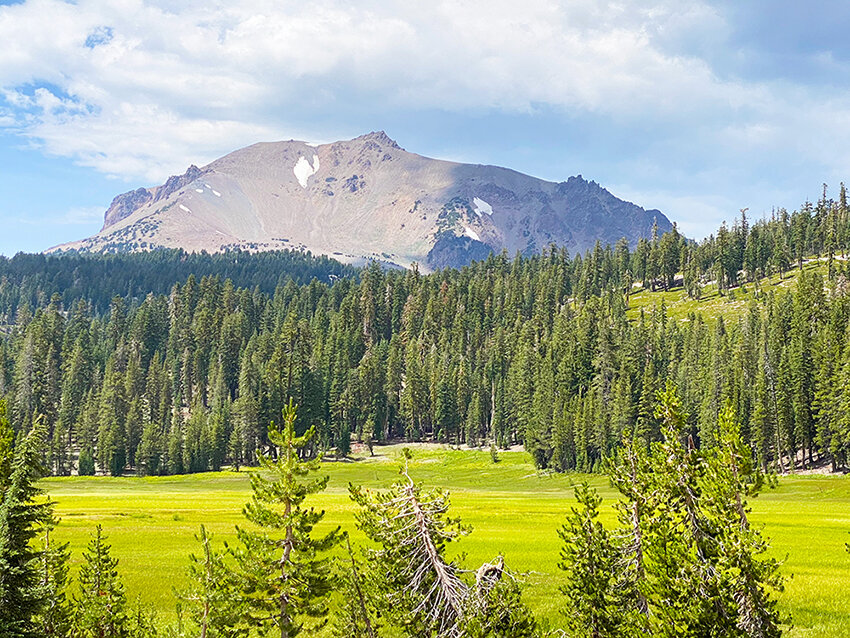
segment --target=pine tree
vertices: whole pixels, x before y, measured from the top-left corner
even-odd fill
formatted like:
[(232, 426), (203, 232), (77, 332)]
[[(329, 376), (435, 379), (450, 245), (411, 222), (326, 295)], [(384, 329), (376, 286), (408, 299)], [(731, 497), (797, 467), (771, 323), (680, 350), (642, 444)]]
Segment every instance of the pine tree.
[(46, 430), (43, 420), (36, 419), (32, 430), (18, 445), (15, 453), (8, 485), (3, 489), (0, 504), (0, 625), (8, 638), (36, 638), (42, 635), (36, 621), (36, 616), (45, 609), (49, 590), (43, 586), (40, 577), (40, 563), (44, 553), (33, 547), (32, 541), (43, 528), (53, 523), (51, 501), (39, 502), (38, 498), (42, 491), (36, 486), (44, 471), (41, 461)]
[(728, 403), (720, 414), (718, 426), (718, 446), (707, 451), (696, 449), (685, 432), (687, 417), (675, 388), (669, 386), (658, 394), (657, 416), (662, 421), (664, 438), (655, 446), (651, 459), (652, 475), (645, 480), (651, 494), (651, 511), (645, 531), (648, 578), (647, 597), (650, 603), (650, 629), (663, 636), (693, 635), (756, 636), (780, 636), (779, 624), (771, 592), (781, 587), (776, 560), (758, 557), (768, 549), (759, 533), (749, 527), (746, 515), (746, 497), (758, 493), (764, 482), (750, 450), (741, 443), (739, 430)]
[(101, 526), (97, 525), (95, 532), (83, 554), (83, 562), (78, 573), (79, 595), (73, 599), (73, 622), (75, 638), (126, 638), (129, 634), (130, 628), (125, 591), (117, 570), (118, 559), (112, 558), (110, 554), (111, 546), (107, 544)]
[(57, 544), (51, 538), (52, 525), (48, 525), (45, 529), (41, 551), (40, 566), (40, 584), (43, 590), (46, 603), (36, 621), (43, 637), (48, 638), (65, 638), (69, 633), (71, 626), (71, 610), (66, 594), (66, 589), (68, 582), (68, 563), (70, 556), (67, 543)]
[(7, 415), (7, 409), (5, 400), (0, 399), (0, 494), (3, 493), (8, 486), (11, 477), (14, 458), (14, 444), (15, 436)]
[[(343, 619), (336, 626), (353, 628), (351, 636), (370, 636), (377, 630), (375, 619), (403, 635), (412, 637), (429, 636), (436, 638), (524, 638), (536, 635), (536, 623), (520, 598), (520, 588), (512, 576), (502, 578), (507, 574), (502, 557), (475, 570), (475, 581), (471, 584), (464, 580), (460, 566), (446, 558), (446, 544), (469, 532), (458, 520), (448, 515), (449, 495), (443, 490), (423, 490), (410, 476), (405, 463), (402, 480), (388, 490), (375, 492), (350, 485), (351, 498), (361, 509), (356, 515), (358, 528), (377, 546), (364, 549), (365, 565), (359, 572), (358, 583), (363, 604), (358, 612), (358, 600), (349, 600), (343, 610)], [(409, 460), (410, 454), (406, 450), (405, 461)]]
[(361, 508), (356, 517), (358, 527), (379, 548), (366, 550), (367, 568), (363, 571), (369, 576), (372, 602), (377, 605), (378, 614), (410, 636), (453, 635), (464, 618), (464, 600), (468, 593), (468, 587), (460, 577), (459, 567), (445, 559), (445, 544), (470, 531), (462, 526), (459, 520), (448, 517), (448, 494), (442, 491), (425, 492), (410, 478), (405, 468), (404, 480), (385, 492), (373, 492), (354, 486), (349, 487), (351, 498)]
[(190, 555), (189, 577), (192, 583), (189, 589), (180, 593), (180, 599), (191, 605), (190, 612), (191, 618), (197, 628), (199, 638), (240, 638), (248, 635), (249, 627), (244, 623), (245, 611), (245, 601), (238, 590), (238, 580), (235, 576), (231, 566), (226, 562), (225, 554), (215, 551), (211, 543), (211, 538), (202, 524), (196, 540), (201, 543), (203, 555), (199, 556)]
[(82, 448), (79, 455), (78, 464), (78, 475), (83, 476), (93, 476), (95, 473), (95, 461), (91, 451), (87, 448)]
[(376, 607), (376, 603), (380, 604), (373, 591), (369, 591), (367, 582), (363, 575), (364, 566), (357, 558), (346, 533), (346, 539), (348, 558), (340, 561), (338, 580), (339, 585), (338, 589), (342, 594), (341, 604), (334, 617), (332, 629), (333, 635), (342, 638), (376, 638), (381, 627), (380, 612)]
[(575, 486), (575, 496), (580, 506), (572, 508), (565, 525), (557, 532), (563, 542), (558, 567), (566, 573), (560, 592), (565, 596), (566, 606), (563, 610), (568, 635), (578, 638), (617, 638), (627, 634), (629, 617), (626, 611), (628, 604), (623, 591), (617, 588), (621, 549), (613, 537), (598, 520), (601, 499), (585, 482)]
[(743, 636), (776, 637), (781, 635), (781, 620), (772, 593), (783, 590), (782, 580), (777, 559), (763, 557), (769, 547), (759, 532), (751, 527), (748, 516), (747, 498), (754, 498), (770, 482), (753, 459), (751, 449), (741, 440), (740, 427), (731, 404), (727, 402), (719, 417), (719, 446), (705, 454), (704, 473), (700, 481), (701, 493), (708, 519), (712, 520), (719, 532), (717, 547), (717, 570), (723, 577), (723, 594), (734, 602), (736, 609), (736, 628)]
[(598, 636), (650, 635), (667, 638), (682, 636), (779, 637), (781, 632), (774, 593), (783, 585), (776, 560), (764, 556), (768, 546), (760, 534), (749, 525), (747, 501), (768, 483), (748, 446), (744, 444), (730, 401), (720, 410), (715, 448), (698, 450), (687, 432), (687, 415), (674, 388), (670, 385), (659, 393), (656, 415), (661, 425), (662, 439), (651, 444), (649, 450), (626, 441), (620, 454), (609, 466), (612, 482), (622, 496), (616, 505), (620, 527), (609, 532), (597, 521), (599, 498), (584, 485), (576, 489), (581, 508), (574, 509), (560, 535), (565, 541), (561, 564), (569, 573), (563, 593), (567, 594), (568, 628), (573, 635)]
[(317, 538), (313, 536), (313, 528), (324, 518), (324, 512), (302, 507), (306, 498), (325, 489), (328, 477), (309, 479), (309, 475), (319, 469), (319, 458), (303, 461), (302, 456), (308, 450), (315, 433), (313, 426), (301, 437), (295, 437), (296, 408), (291, 400), (283, 412), (283, 430), (271, 426), (267, 434), (276, 451), (276, 456), (260, 455), (260, 462), (265, 474), (251, 474), (253, 498), (242, 510), (248, 521), (259, 527), (259, 531), (238, 528), (238, 537), (242, 546), (235, 552), (246, 597), (248, 622), (270, 631), (279, 632), (280, 638), (291, 638), (301, 633), (308, 617), (318, 621), (314, 628), (323, 624), (327, 611), (327, 597), (333, 586), (330, 559), (323, 555), (342, 539), (338, 528)]

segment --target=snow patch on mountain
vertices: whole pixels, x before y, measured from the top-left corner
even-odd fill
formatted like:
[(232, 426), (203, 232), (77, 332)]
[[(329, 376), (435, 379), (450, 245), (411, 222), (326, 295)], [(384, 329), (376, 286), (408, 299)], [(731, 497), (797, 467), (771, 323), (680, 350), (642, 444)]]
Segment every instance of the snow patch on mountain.
[(487, 202), (477, 197), (473, 197), (473, 203), (474, 211), (478, 216), (482, 216), (482, 214), (486, 214), (492, 217), (493, 213), (492, 206)]
[(641, 237), (651, 236), (653, 220), (657, 220), (659, 233), (673, 226), (658, 210), (646, 210), (619, 199), (596, 183), (577, 176), (557, 184), (498, 167), (444, 162), (405, 151), (383, 133), (374, 133), (313, 148), (300, 141), (258, 143), (238, 150), (203, 167), (190, 166), (183, 175), (171, 176), (163, 184), (118, 195), (105, 214), (103, 229), (94, 237), (57, 247), (61, 250), (107, 251), (118, 245), (130, 251), (153, 247), (180, 248), (192, 252), (218, 252), (235, 248), (264, 251), (286, 246), (351, 262), (383, 256), (402, 267), (417, 263), (428, 269), (458, 267), (487, 257), (491, 251), (530, 255), (550, 243), (567, 248), (573, 254), (591, 249), (597, 241), (613, 244), (625, 236), (633, 246)]
[(472, 229), (468, 227), (464, 226), (465, 234), (467, 236), (477, 241), (480, 241), (480, 236)]
[(293, 169), (293, 172), (302, 188), (307, 188), (308, 179), (319, 170), (319, 159), (317, 155), (313, 155), (313, 165), (311, 165), (309, 161), (303, 157), (299, 157), (298, 161)]

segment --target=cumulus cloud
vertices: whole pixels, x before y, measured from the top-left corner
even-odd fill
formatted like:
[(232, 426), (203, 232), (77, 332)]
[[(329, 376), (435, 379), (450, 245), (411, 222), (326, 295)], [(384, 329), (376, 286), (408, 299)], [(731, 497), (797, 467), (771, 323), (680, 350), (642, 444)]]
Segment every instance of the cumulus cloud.
[(348, 108), (426, 109), (531, 113), (543, 108), (607, 118), (616, 125), (657, 130), (659, 140), (632, 160), (659, 167), (664, 153), (671, 164), (692, 162), (710, 152), (715, 162), (740, 162), (741, 152), (792, 153), (801, 161), (818, 162), (829, 176), (849, 166), (848, 100), (790, 83), (787, 79), (757, 80), (736, 72), (736, 58), (744, 49), (729, 46), (740, 31), (729, 23), (730, 2), (702, 0), (523, 0), (437, 0), (425, 4), (400, 0), (317, 0), (307, 3), (288, 0), (198, 1), (172, 3), (161, 0), (27, 0), (22, 4), (0, 7), (0, 126), (15, 131), (49, 154), (66, 157), (107, 174), (153, 182), (253, 141), (293, 137), (317, 141), (337, 132), (320, 126)]
[(528, 0), (519, 6), (511, 0), (420, 3), (397, 1), (350, 3), (328, 0), (305, 3), (253, 0), (237, 3), (161, 3), (138, 0), (81, 0), (72, 4), (58, 0), (32, 0), (0, 9), (0, 82), (21, 132), (49, 153), (66, 156), (105, 172), (154, 179), (199, 158), (207, 158), (242, 143), (289, 132), (288, 116), (343, 105), (353, 98), (400, 107), (529, 111), (541, 104), (637, 118), (648, 112), (681, 119), (690, 111), (734, 109), (739, 87), (718, 81), (700, 58), (666, 53), (656, 40), (687, 32), (707, 9), (700, 2), (559, 2)]

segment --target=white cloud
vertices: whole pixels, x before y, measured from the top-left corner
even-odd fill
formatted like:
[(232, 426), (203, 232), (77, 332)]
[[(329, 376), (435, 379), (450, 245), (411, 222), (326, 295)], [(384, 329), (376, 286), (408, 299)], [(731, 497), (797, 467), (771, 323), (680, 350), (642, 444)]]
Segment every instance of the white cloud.
[[(255, 0), (170, 3), (150, 0), (28, 0), (22, 4), (0, 8), (0, 89), (4, 95), (0, 126), (20, 132), (46, 153), (70, 158), (107, 174), (154, 182), (254, 141), (290, 137), (326, 140), (330, 131), (311, 115), (372, 103), (405, 109), (498, 110), (523, 114), (543, 107), (601, 116), (621, 126), (658, 128), (662, 137), (645, 155), (654, 163), (666, 152), (669, 164), (707, 157), (740, 165), (745, 153), (787, 154), (823, 165), (827, 178), (850, 165), (850, 102), (817, 89), (767, 81), (753, 82), (718, 73), (701, 52), (723, 48), (731, 30), (722, 13), (703, 0), (523, 0), (437, 0), (423, 4), (401, 0), (317, 0), (308, 3), (291, 0)], [(293, 122), (311, 121), (315, 129), (293, 131)], [(660, 207), (665, 199), (661, 192), (656, 200), (644, 200)]]
[(83, 164), (111, 174), (155, 179), (244, 143), (289, 132), (286, 113), (346, 101), (351, 94), (403, 107), (486, 108), (526, 111), (538, 104), (636, 116), (648, 112), (681, 113), (685, 95), (689, 102), (727, 104), (738, 89), (720, 84), (700, 59), (665, 55), (654, 43), (652, 30), (669, 23), (672, 30), (691, 28), (687, 17), (704, 7), (700, 2), (660, 2), (647, 10), (643, 2), (570, 2), (493, 0), (459, 3), (449, 0), (420, 4), (400, 0), (353, 4), (331, 0), (303, 3), (254, 0), (237, 3), (158, 3), (139, 0), (80, 0), (74, 4), (53, 0), (29, 0), (23, 4), (0, 8), (0, 82), (10, 104), (22, 110), (17, 119), (25, 134), (51, 154), (72, 157)]
[(103, 218), (103, 207), (77, 207), (69, 210), (63, 216), (59, 217), (57, 223), (72, 224), (84, 224), (89, 225), (89, 224), (101, 222)]

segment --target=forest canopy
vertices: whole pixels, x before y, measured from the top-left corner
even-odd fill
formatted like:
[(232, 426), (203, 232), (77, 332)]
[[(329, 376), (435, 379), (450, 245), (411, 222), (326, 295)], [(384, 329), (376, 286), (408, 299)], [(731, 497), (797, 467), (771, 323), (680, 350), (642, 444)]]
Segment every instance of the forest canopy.
[[(720, 408), (729, 401), (741, 425), (742, 436), (762, 466), (782, 471), (828, 461), (833, 468), (846, 467), (850, 445), (850, 349), (846, 348), (850, 302), (847, 287), (850, 216), (843, 185), (836, 201), (824, 196), (816, 203), (750, 223), (745, 214), (698, 245), (674, 231), (629, 245), (624, 241), (574, 256), (555, 248), (530, 256), (493, 255), (462, 269), (433, 272), (384, 270), (375, 262), (360, 271), (301, 253), (192, 255), (177, 252), (100, 256), (18, 256), (0, 263), (0, 308), (8, 322), (0, 346), (0, 396), (7, 396), (14, 431), (28, 431), (36, 418), (43, 418), (50, 443), (46, 465), (56, 474), (93, 472), (159, 474), (205, 471), (254, 463), (269, 444), (267, 428), (291, 399), (299, 405), (297, 433), (316, 427), (315, 445), (336, 455), (347, 455), (353, 438), (368, 444), (400, 439), (501, 446), (523, 444), (541, 469), (597, 471), (625, 439), (647, 445), (660, 438), (660, 426), (652, 411), (653, 396), (670, 380), (679, 388), (688, 417), (687, 432), (699, 446), (715, 446)], [(696, 314), (681, 322), (668, 317), (662, 305), (631, 320), (626, 313), (634, 290), (681, 287), (695, 299), (707, 285), (729, 295), (748, 283), (754, 291), (746, 308), (710, 323)], [(757, 284), (762, 276), (799, 269), (812, 258), (824, 267), (801, 271), (794, 287), (764, 293)]]

